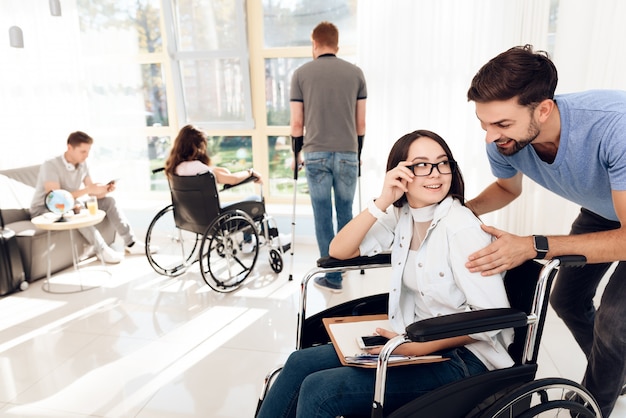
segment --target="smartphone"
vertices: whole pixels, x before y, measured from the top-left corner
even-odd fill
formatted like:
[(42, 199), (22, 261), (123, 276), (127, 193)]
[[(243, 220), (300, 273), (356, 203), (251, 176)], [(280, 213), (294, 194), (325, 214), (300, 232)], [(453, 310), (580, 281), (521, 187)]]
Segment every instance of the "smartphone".
[(385, 337), (378, 335), (371, 335), (369, 336), (365, 336), (357, 337), (357, 343), (361, 349), (365, 349), (377, 347), (385, 345), (389, 339)]

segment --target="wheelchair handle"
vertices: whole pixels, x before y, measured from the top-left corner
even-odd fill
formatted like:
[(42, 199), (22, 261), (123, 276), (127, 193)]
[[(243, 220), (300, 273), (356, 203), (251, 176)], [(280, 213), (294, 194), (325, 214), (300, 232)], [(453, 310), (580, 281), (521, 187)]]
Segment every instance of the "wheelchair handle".
[(564, 256), (559, 256), (552, 258), (555, 260), (559, 260), (559, 266), (564, 267), (582, 267), (586, 265), (587, 260), (585, 256), (581, 255), (562, 255)]

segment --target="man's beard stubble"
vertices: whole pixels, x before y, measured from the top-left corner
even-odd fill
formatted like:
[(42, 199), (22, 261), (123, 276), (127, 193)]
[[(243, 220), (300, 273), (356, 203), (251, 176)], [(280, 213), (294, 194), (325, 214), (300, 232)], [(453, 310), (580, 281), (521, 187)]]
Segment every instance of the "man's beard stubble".
[(540, 130), (534, 120), (531, 120), (528, 129), (528, 136), (523, 139), (517, 140), (505, 137), (501, 139), (511, 140), (514, 141), (514, 146), (509, 149), (505, 149), (498, 147), (497, 148), (500, 154), (507, 156), (511, 156), (515, 154), (533, 142), (540, 134)]

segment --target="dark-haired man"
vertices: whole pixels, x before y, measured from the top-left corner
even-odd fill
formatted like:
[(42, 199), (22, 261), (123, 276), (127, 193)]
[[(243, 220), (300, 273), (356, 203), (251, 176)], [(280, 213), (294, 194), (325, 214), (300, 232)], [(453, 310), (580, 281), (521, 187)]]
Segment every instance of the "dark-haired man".
[[(107, 217), (123, 240), (126, 252), (133, 254), (145, 254), (145, 245), (141, 242), (137, 241), (132, 229), (121, 210), (116, 205), (114, 198), (105, 195), (115, 190), (115, 183), (103, 184), (94, 183), (90, 176), (86, 161), (94, 140), (84, 132), (78, 131), (70, 134), (67, 140), (67, 150), (61, 155), (46, 161), (41, 166), (30, 210), (31, 218), (48, 212), (45, 203), (45, 196), (52, 190), (62, 189), (70, 192), (75, 199), (86, 195), (98, 197), (98, 208), (105, 211)], [(115, 251), (109, 247), (98, 230), (94, 226), (77, 229), (93, 247), (105, 263), (113, 264), (121, 262), (125, 258), (123, 254)]]
[(490, 227), (483, 228), (497, 238), (492, 244), (470, 256), (467, 266), (471, 271), (480, 271), (487, 275), (510, 269), (528, 259), (540, 259), (569, 254), (583, 254), (589, 263), (583, 268), (561, 268), (551, 298), (551, 305), (569, 328), (589, 361), (582, 384), (593, 394), (600, 406), (604, 417), (609, 416), (624, 385), (626, 374), (626, 261), (619, 261), (605, 288), (598, 310), (594, 306), (593, 299), (600, 281), (613, 261), (626, 260), (626, 129), (626, 91), (596, 90), (554, 96), (558, 78), (556, 68), (545, 52), (535, 52), (530, 45), (510, 48), (486, 63), (475, 76), (468, 91), (468, 100), (475, 102), (477, 116), (486, 134), (487, 152), (492, 172), (498, 179), (467, 204), (479, 215), (504, 207), (522, 193), (522, 175), (527, 176), (545, 188), (581, 206), (580, 213), (567, 236), (518, 236)]

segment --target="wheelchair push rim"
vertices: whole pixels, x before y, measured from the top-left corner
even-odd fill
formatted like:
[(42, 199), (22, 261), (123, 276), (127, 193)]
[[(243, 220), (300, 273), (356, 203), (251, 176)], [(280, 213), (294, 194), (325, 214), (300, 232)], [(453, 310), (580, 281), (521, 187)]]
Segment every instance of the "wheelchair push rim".
[(558, 378), (545, 378), (529, 382), (512, 391), (497, 401), (479, 417), (486, 418), (530, 418), (539, 417), (543, 418), (564, 417), (570, 418), (572, 414), (580, 418), (602, 418), (599, 407), (591, 394), (582, 385), (566, 379)]
[[(254, 269), (259, 250), (259, 239), (254, 221), (243, 210), (227, 211), (215, 219), (207, 229), (200, 246), (200, 269), (203, 279), (213, 290), (224, 293), (235, 291), (240, 287)], [(250, 241), (254, 243), (250, 252), (243, 252), (244, 244)]]
[[(148, 261), (151, 266), (157, 273), (171, 277), (175, 277), (181, 275), (187, 271), (190, 265), (196, 261), (195, 254), (200, 240), (200, 236), (194, 232), (182, 230), (176, 226), (174, 218), (174, 209), (173, 205), (169, 205), (157, 213), (151, 222), (146, 235), (146, 254)], [(153, 252), (151, 249), (157, 247), (159, 251)]]

